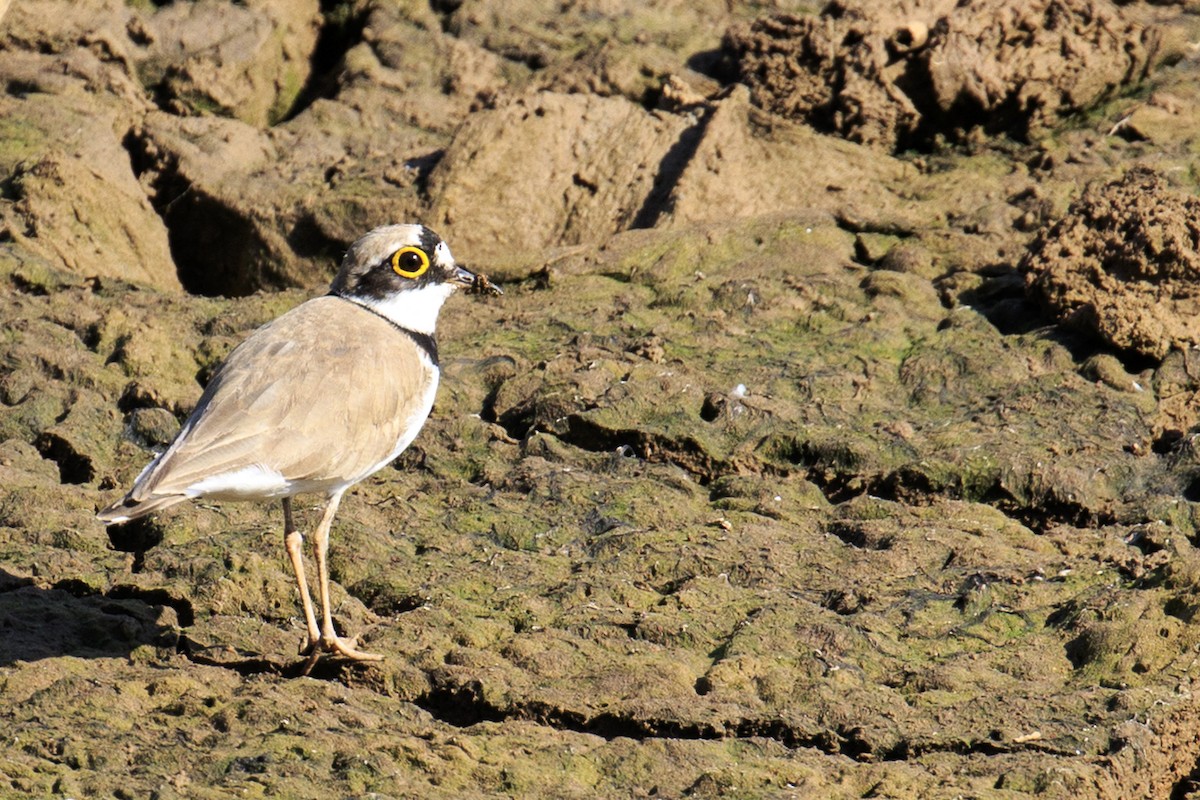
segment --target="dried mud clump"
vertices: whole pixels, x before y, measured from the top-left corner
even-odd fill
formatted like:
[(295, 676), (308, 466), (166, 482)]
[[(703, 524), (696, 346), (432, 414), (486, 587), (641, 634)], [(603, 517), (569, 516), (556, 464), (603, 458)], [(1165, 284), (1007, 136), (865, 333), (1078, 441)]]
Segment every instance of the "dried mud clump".
[(1040, 232), (1019, 265), (1031, 292), (1044, 307), (1059, 320), (1123, 350), (1159, 361), (1173, 348), (1182, 349), (1200, 344), (1200, 326), (1196, 322), (1200, 303), (1200, 198), (1173, 190), (1162, 176), (1147, 168), (1136, 168), (1121, 179), (1090, 189), (1071, 206), (1065, 218)]
[(1151, 68), (1161, 40), (1156, 28), (1141, 26), (1108, 0), (920, 0), (893, 6), (855, 0), (834, 0), (818, 16), (774, 15), (729, 30), (723, 44), (739, 79), (751, 87), (755, 104), (784, 116), (801, 119), (854, 141), (894, 149), (929, 146), (938, 136), (955, 139), (976, 128), (1028, 139), (1064, 116), (1090, 107), (1121, 86), (1141, 80)]

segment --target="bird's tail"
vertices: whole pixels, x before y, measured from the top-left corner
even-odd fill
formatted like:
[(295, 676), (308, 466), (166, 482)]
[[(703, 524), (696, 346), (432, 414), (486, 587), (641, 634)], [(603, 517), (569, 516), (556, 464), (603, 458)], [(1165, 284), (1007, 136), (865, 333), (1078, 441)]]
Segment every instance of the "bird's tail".
[(187, 495), (179, 494), (152, 496), (138, 500), (128, 495), (120, 501), (109, 506), (98, 512), (97, 517), (106, 524), (116, 524), (125, 523), (139, 518), (189, 499)]

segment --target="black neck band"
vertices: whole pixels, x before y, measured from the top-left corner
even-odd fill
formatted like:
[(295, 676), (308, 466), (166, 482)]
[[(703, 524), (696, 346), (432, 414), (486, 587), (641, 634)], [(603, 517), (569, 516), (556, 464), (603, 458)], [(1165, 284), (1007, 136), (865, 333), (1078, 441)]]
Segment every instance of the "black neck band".
[(346, 301), (385, 320), (397, 330), (408, 336), (418, 347), (424, 351), (435, 367), (439, 366), (438, 350), (436, 341), (433, 335), (420, 332), (404, 327), (388, 317), (365, 304), (356, 302), (343, 295), (331, 291), (329, 295)]

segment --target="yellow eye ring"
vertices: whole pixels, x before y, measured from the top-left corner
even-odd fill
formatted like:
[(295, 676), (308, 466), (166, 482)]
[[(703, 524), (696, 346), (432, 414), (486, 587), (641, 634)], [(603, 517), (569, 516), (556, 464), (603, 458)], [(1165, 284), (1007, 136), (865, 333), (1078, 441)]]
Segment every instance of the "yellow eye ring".
[(428, 255), (418, 247), (408, 246), (395, 252), (390, 259), (392, 268), (400, 276), (411, 279), (416, 279), (425, 273), (430, 268), (430, 261)]

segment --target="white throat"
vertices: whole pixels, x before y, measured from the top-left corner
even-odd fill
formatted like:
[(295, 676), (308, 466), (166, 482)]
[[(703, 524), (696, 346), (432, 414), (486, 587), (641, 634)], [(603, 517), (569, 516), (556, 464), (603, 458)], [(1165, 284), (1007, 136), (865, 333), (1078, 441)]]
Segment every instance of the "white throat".
[(346, 295), (347, 299), (366, 307), (383, 316), (400, 327), (419, 333), (430, 335), (434, 334), (439, 311), (446, 300), (455, 290), (455, 285), (446, 282), (398, 292), (383, 299)]

